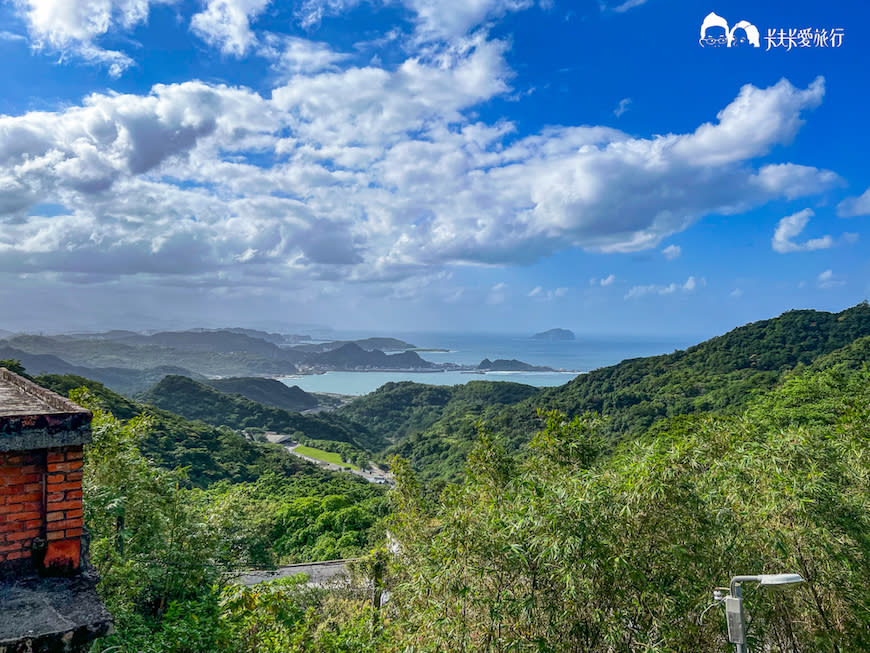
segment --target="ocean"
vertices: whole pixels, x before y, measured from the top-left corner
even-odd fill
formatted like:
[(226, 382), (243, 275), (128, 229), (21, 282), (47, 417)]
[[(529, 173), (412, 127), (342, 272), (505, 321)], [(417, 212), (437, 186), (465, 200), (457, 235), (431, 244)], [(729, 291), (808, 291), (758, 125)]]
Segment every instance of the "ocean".
[[(697, 340), (690, 337), (659, 338), (619, 337), (579, 337), (573, 341), (559, 341), (553, 342), (534, 340), (527, 335), (435, 333), (419, 332), (413, 333), (389, 334), (421, 348), (436, 348), (449, 350), (445, 352), (418, 352), (421, 357), (432, 362), (450, 362), (477, 366), (483, 359), (515, 359), (535, 365), (551, 367), (565, 372), (492, 372), (484, 374), (455, 372), (330, 372), (323, 374), (290, 376), (281, 380), (288, 385), (296, 385), (305, 391), (332, 393), (359, 396), (373, 391), (388, 382), (409, 381), (437, 385), (451, 385), (462, 384), (472, 380), (509, 381), (541, 387), (558, 386), (572, 380), (577, 374), (618, 363), (624, 359), (668, 353), (695, 344)], [(372, 334), (336, 334), (335, 339), (350, 339), (367, 337)]]

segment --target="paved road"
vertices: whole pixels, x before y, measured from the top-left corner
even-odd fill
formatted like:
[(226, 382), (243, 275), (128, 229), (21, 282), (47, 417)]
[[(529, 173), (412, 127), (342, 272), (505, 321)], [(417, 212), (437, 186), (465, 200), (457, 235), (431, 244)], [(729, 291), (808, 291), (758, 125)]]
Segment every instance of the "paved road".
[(344, 559), (332, 561), (306, 563), (284, 566), (271, 571), (253, 571), (239, 578), (239, 582), (248, 586), (271, 580), (287, 577), (303, 573), (309, 576), (308, 586), (323, 587), (337, 580), (346, 575), (346, 564), (352, 560)]
[(267, 433), (266, 436), (269, 441), (284, 446), (287, 451), (296, 456), (332, 471), (350, 473), (357, 475), (372, 483), (391, 486), (394, 485), (394, 481), (390, 475), (385, 473), (379, 469), (371, 467), (365, 470), (353, 470), (349, 469), (345, 466), (339, 465), (308, 456), (297, 452), (296, 448), (300, 446), (299, 443), (293, 442), (288, 434)]

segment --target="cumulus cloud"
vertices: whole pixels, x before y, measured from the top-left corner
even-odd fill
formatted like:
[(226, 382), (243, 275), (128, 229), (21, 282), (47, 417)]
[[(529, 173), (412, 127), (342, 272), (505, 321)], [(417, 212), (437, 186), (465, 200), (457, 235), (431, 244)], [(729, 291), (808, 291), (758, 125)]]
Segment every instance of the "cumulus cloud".
[(705, 279), (697, 280), (694, 276), (690, 276), (683, 284), (673, 283), (666, 285), (637, 285), (632, 287), (625, 295), (625, 299), (634, 299), (648, 295), (672, 295), (679, 292), (688, 293), (695, 291), (697, 287), (705, 285)]
[(292, 36), (269, 33), (263, 35), (258, 54), (272, 61), (273, 69), (287, 76), (316, 73), (326, 70), (337, 70), (337, 64), (349, 58), (349, 55), (334, 51), (328, 44)]
[(15, 5), (26, 21), (34, 47), (73, 55), (92, 63), (106, 66), (113, 77), (117, 77), (133, 64), (133, 60), (124, 53), (105, 49), (96, 44), (97, 39), (112, 30), (129, 30), (147, 20), (152, 5), (173, 3), (177, 0), (15, 0)]
[(257, 38), (249, 24), (266, 9), (271, 0), (208, 0), (205, 9), (191, 18), (191, 30), (211, 46), (216, 47), (226, 55), (243, 56), (257, 43)]
[(810, 218), (816, 214), (810, 209), (805, 209), (792, 215), (782, 218), (777, 225), (772, 241), (774, 251), (782, 253), (817, 250), (831, 248), (834, 244), (834, 239), (828, 235), (800, 243), (794, 242), (804, 229), (808, 223)]
[(854, 217), (870, 215), (870, 187), (863, 194), (857, 197), (848, 197), (839, 203), (837, 209), (837, 213), (839, 217)]
[(662, 250), (663, 254), (667, 260), (673, 260), (681, 256), (681, 247), (676, 245), (669, 245)]
[[(810, 194), (839, 182), (832, 172), (788, 164), (752, 165), (776, 144), (792, 138), (804, 112), (818, 103), (823, 85), (818, 81), (803, 91), (784, 81), (764, 90), (747, 87), (719, 115), (719, 121), (689, 133), (642, 138), (604, 127), (558, 127), (517, 139), (515, 126), (508, 121), (483, 122), (474, 116), (480, 104), (510, 93), (511, 73), (504, 59), (506, 44), (477, 35), (457, 42), (437, 58), (412, 57), (390, 70), (375, 65), (340, 68), (336, 54), (309, 42), (272, 42), (276, 52), (297, 49), (298, 70), (268, 94), (204, 82), (158, 85), (145, 95), (93, 94), (76, 107), (0, 118), (0, 248), (5, 269), (90, 272), (103, 275), (199, 274), (212, 285), (286, 285), (312, 279), (391, 284), (428, 275), (455, 264), (500, 265), (531, 262), (572, 247), (605, 252), (633, 252), (654, 247), (709, 213), (735, 214), (788, 195), (800, 184)], [(45, 204), (61, 206), (61, 210), (41, 211)]]

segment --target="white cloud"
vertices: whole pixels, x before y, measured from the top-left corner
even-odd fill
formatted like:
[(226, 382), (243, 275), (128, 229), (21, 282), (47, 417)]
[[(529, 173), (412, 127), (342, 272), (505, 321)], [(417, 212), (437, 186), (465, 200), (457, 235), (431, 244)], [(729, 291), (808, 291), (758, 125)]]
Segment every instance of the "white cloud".
[(817, 275), (816, 283), (819, 288), (828, 289), (845, 285), (845, 280), (834, 274), (830, 268)]
[[(536, 5), (534, 0), (395, 0), (395, 4), (400, 4), (413, 13), (416, 26), (416, 37), (418, 41), (448, 41), (466, 36), (479, 26), (490, 20), (501, 18), (508, 13), (526, 10)], [(324, 18), (343, 14), (362, 4), (362, 0), (305, 0), (296, 11), (296, 16), (302, 26), (308, 29), (318, 26)]]
[(351, 10), (363, 2), (360, 0), (304, 0), (296, 10), (296, 18), (304, 28), (309, 29), (320, 25), (323, 18), (331, 16), (336, 16)]
[(647, 285), (637, 285), (632, 287), (625, 295), (625, 299), (633, 299), (652, 294), (661, 295), (671, 295), (678, 292), (689, 293), (706, 284), (704, 279), (697, 280), (694, 276), (690, 276), (683, 284), (673, 283), (666, 285), (657, 285), (653, 284)]
[(550, 290), (545, 290), (542, 286), (537, 286), (529, 292), (527, 296), (533, 298), (544, 301), (552, 301), (555, 299), (563, 297), (567, 294), (569, 289), (564, 287), (561, 287)]
[(147, 20), (151, 5), (172, 3), (177, 0), (14, 0), (15, 5), (26, 21), (33, 45), (37, 49), (45, 49), (73, 55), (90, 62), (108, 67), (110, 75), (116, 77), (133, 64), (133, 60), (122, 52), (103, 49), (94, 40), (114, 29), (129, 30)]
[(616, 117), (621, 117), (628, 109), (631, 102), (631, 98), (624, 98), (619, 101), (617, 108), (613, 112)]
[(857, 197), (848, 197), (839, 203), (837, 209), (837, 213), (839, 217), (854, 217), (870, 215), (870, 187), (863, 194)]
[(326, 43), (291, 36), (268, 33), (263, 36), (258, 54), (272, 61), (272, 68), (288, 76), (317, 73), (326, 70), (337, 70), (337, 64), (347, 59), (349, 55), (335, 51)]
[(733, 298), (738, 298), (742, 296), (743, 294), (743, 290), (739, 288), (736, 288), (730, 292), (729, 296)]
[(208, 0), (205, 10), (194, 15), (191, 20), (191, 30), (211, 46), (219, 48), (224, 54), (239, 56), (245, 55), (257, 42), (257, 38), (250, 26), (251, 21), (260, 15), (266, 8), (271, 0)]
[(508, 288), (507, 284), (500, 282), (491, 287), (486, 300), (486, 303), (493, 305), (502, 304), (507, 300)]
[(596, 277), (590, 278), (589, 282), (590, 286), (597, 286), (606, 287), (611, 285), (615, 282), (616, 278), (614, 274), (611, 274), (606, 277), (598, 278)]
[[(332, 69), (341, 62), (312, 42), (290, 42), (304, 53), (297, 73), (269, 93), (200, 82), (156, 86), (146, 95), (93, 94), (76, 107), (0, 118), (0, 269), (102, 275), (185, 275), (222, 288), (239, 285), (283, 287), (314, 280), (388, 285), (433, 274), (453, 264), (502, 265), (534, 261), (571, 247), (613, 253), (649, 249), (708, 213), (737, 214), (791, 192), (790, 175), (796, 175), (813, 192), (838, 180), (831, 172), (795, 166), (777, 169), (777, 185), (760, 181), (770, 166), (754, 169), (752, 160), (792, 133), (781, 128), (817, 102), (819, 82), (803, 92), (784, 81), (768, 89), (740, 90), (740, 113), (730, 107), (720, 112), (720, 123), (688, 134), (638, 138), (606, 127), (559, 127), (518, 139), (510, 121), (483, 122), (474, 116), (479, 105), (511, 92), (504, 43), (477, 36), (456, 43), (436, 59), (414, 57), (389, 70), (375, 66)], [(61, 215), (43, 214), (42, 204), (61, 205)], [(745, 130), (735, 114), (754, 115)], [(711, 141), (720, 149), (711, 162)]]
[(681, 256), (681, 247), (676, 245), (670, 245), (665, 248), (661, 251), (667, 260), (673, 260)]
[(0, 40), (5, 41), (17, 41), (26, 42), (27, 38), (23, 35), (4, 30), (0, 31)]
[(777, 225), (772, 241), (774, 251), (781, 253), (826, 249), (835, 245), (832, 236), (826, 235), (821, 238), (811, 239), (801, 243), (794, 242), (795, 238), (799, 236), (806, 226), (810, 218), (814, 216), (814, 212), (810, 209), (805, 209), (792, 215), (782, 218)]
[(645, 4), (648, 0), (625, 0), (611, 7), (609, 3), (603, 0), (599, 0), (599, 5), (602, 11), (607, 10), (619, 13), (623, 13), (631, 9)]
[(534, 0), (401, 0), (404, 5), (416, 14), (417, 30), (418, 37), (427, 40), (448, 40), (464, 36), (476, 27), (488, 20), (499, 18), (510, 12), (519, 12), (534, 6)]

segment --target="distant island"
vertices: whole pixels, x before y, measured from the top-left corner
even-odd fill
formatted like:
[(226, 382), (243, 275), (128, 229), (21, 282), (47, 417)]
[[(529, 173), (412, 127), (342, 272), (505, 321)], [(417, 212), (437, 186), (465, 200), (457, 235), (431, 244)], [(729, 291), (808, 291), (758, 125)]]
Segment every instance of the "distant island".
[(575, 335), (571, 330), (558, 328), (554, 328), (543, 332), (537, 333), (531, 339), (553, 341), (571, 341), (575, 340)]
[(478, 365), (478, 369), (482, 371), (512, 371), (535, 372), (555, 372), (554, 368), (543, 366), (536, 366), (514, 359), (507, 360), (505, 359), (498, 359), (493, 362), (486, 358)]

